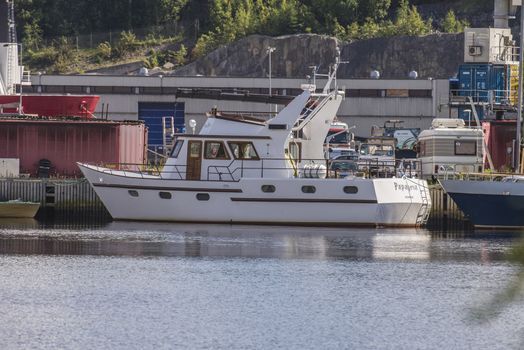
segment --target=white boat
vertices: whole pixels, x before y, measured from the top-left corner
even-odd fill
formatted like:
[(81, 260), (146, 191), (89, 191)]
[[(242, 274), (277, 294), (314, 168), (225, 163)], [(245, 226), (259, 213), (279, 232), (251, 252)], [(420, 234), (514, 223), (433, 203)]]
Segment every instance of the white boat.
[(33, 218), (37, 212), (40, 207), (40, 203), (30, 202), (19, 200), (10, 200), (6, 201), (0, 202), (0, 218)]
[(209, 117), (198, 134), (180, 134), (166, 163), (158, 173), (144, 171), (141, 166), (128, 166), (106, 167), (97, 165), (78, 163), (80, 168), (114, 219), (158, 221), (271, 224), (316, 225), (418, 226), (427, 219), (431, 204), (426, 181), (408, 177), (374, 179), (350, 177), (340, 179), (327, 178), (323, 148), (324, 140), (344, 96), (343, 92), (331, 87), (338, 64), (338, 60), (322, 93), (313, 93), (315, 87), (309, 86), (274, 117), (265, 121), (239, 117), (224, 117), (217, 113)]

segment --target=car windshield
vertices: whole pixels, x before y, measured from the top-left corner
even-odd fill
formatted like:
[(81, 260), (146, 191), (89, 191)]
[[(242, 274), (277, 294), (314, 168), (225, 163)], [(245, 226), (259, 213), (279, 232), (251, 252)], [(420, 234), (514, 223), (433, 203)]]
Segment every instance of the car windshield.
[(333, 161), (330, 166), (330, 169), (333, 170), (356, 170), (357, 165), (356, 164), (356, 163), (349, 161)]
[[(344, 132), (343, 133), (341, 128), (340, 130), (335, 129), (329, 131), (327, 136), (325, 142), (326, 143), (334, 144), (346, 144), (350, 142), (349, 137), (349, 133), (348, 131)], [(338, 132), (341, 132), (340, 134), (336, 135), (335, 134)], [(331, 136), (334, 135), (335, 135), (335, 136)]]
[(362, 144), (360, 148), (360, 154), (363, 155), (384, 156), (392, 156), (394, 155), (394, 151), (393, 146), (389, 145), (364, 144)]

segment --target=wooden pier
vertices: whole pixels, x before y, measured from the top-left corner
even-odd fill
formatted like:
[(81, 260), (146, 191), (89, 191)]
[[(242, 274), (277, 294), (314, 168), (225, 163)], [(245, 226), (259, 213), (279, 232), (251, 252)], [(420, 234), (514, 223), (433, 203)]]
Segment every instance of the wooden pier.
[(439, 184), (430, 186), (430, 193), (432, 201), (432, 206), (430, 215), (426, 227), (430, 229), (445, 230), (459, 230), (470, 229), (471, 225), (462, 212), (457, 206), (450, 196), (446, 194)]
[[(101, 222), (110, 221), (111, 217), (100, 200), (87, 181), (81, 177), (77, 179), (0, 179), (0, 201), (16, 199), (41, 203), (41, 207), (37, 215), (37, 219), (48, 220), (60, 220), (71, 221), (78, 220), (84, 222)], [(453, 201), (438, 185), (433, 185), (430, 189), (432, 201), (432, 209), (427, 225), (429, 229), (446, 230), (458, 230), (470, 228), (469, 223)]]

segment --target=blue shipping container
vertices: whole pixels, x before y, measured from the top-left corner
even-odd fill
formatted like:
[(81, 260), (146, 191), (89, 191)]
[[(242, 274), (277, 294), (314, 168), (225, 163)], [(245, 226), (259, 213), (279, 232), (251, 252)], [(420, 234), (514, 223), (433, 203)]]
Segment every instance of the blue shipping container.
[(184, 109), (185, 107), (183, 102), (170, 103), (152, 102), (139, 102), (138, 111), (138, 119), (143, 120), (148, 129), (148, 146), (158, 147), (163, 145), (163, 130), (162, 117), (174, 117), (175, 132), (185, 132), (185, 116)]
[[(510, 67), (504, 65), (482, 64), (464, 64), (459, 66), (458, 81), (459, 79), (459, 87), (458, 96), (471, 96), (474, 102), (482, 102), (487, 103), (492, 102), (502, 104), (509, 103), (508, 98), (510, 78)], [(471, 108), (463, 108), (459, 110), (459, 116), (463, 119), (465, 115), (463, 111)], [(479, 116), (482, 120), (484, 114), (482, 108), (477, 108)], [(493, 101), (489, 98), (493, 95)]]
[(495, 103), (502, 103), (507, 102), (509, 96), (510, 84), (510, 66), (498, 65), (493, 65), (491, 71), (491, 75), (489, 84), (490, 90), (493, 90), (494, 97), (495, 99)]

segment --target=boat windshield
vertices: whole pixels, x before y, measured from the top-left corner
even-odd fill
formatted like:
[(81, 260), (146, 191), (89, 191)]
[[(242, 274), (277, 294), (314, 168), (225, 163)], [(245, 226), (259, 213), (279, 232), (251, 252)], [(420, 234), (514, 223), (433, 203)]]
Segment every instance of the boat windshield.
[(182, 147), (184, 141), (182, 140), (177, 140), (173, 148), (171, 155), (172, 158), (177, 158), (179, 154)]

